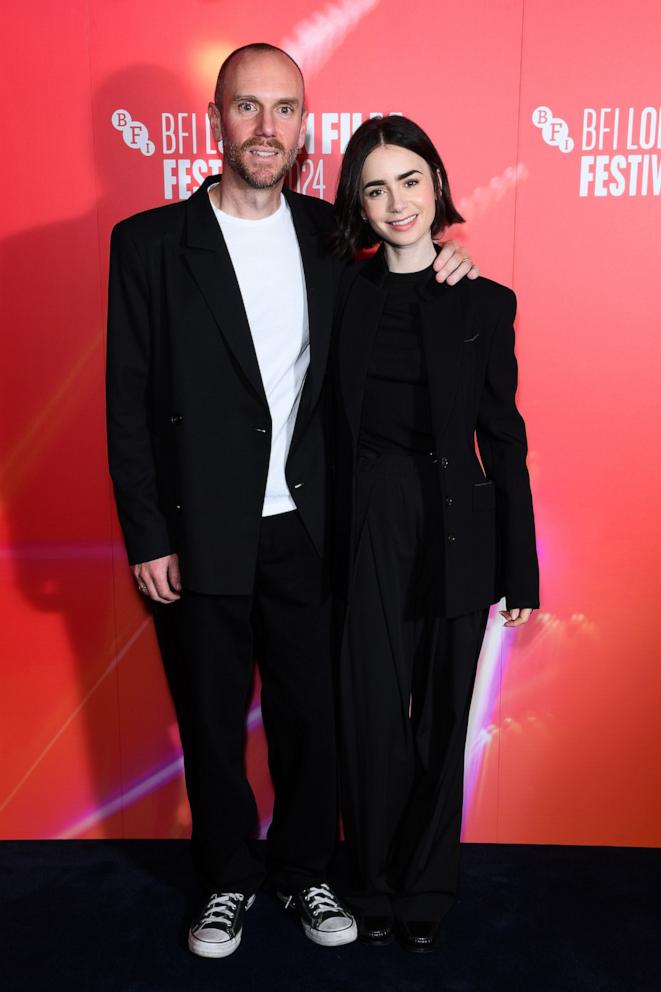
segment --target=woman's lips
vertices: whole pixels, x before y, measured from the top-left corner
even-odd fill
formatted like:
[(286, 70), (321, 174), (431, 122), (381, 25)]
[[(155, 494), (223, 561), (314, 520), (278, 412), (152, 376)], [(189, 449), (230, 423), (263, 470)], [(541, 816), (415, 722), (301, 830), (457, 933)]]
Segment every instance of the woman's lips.
[(388, 222), (393, 229), (397, 231), (407, 231), (413, 226), (417, 219), (418, 215), (414, 214), (400, 220)]

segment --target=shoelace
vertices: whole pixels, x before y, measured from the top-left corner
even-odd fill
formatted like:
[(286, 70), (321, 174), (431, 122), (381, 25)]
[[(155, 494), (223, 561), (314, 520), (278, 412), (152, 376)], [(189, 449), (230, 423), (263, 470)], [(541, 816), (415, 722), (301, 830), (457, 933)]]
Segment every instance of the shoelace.
[(243, 895), (239, 893), (226, 893), (219, 895), (215, 892), (210, 898), (204, 913), (197, 926), (201, 927), (211, 922), (216, 922), (219, 920), (226, 924), (230, 923), (231, 919), (237, 908), (237, 902), (243, 900)]
[(346, 915), (344, 910), (337, 901), (328, 886), (325, 884), (320, 887), (310, 887), (306, 892), (304, 898), (313, 915), (315, 916), (327, 911), (334, 911), (341, 915)]

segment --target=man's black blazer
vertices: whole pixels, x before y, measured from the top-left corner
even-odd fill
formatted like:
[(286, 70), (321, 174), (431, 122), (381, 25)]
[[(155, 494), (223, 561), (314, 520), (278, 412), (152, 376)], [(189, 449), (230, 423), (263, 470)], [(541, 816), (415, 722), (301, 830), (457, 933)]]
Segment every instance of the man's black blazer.
[[(247, 318), (230, 257), (208, 198), (208, 186), (219, 177), (210, 177), (188, 201), (145, 211), (119, 223), (112, 233), (109, 294), (107, 375), (108, 459), (130, 563), (148, 561), (175, 552), (179, 554), (184, 588), (208, 594), (248, 594), (252, 587), (270, 448), (270, 416)], [(327, 478), (322, 387), (326, 369), (336, 285), (342, 266), (327, 255), (324, 246), (332, 221), (332, 208), (323, 201), (285, 191), (300, 247), (306, 283), (310, 336), (310, 361), (286, 467), (286, 481), (317, 552), (323, 555), (326, 523)]]
[[(445, 545), (445, 616), (453, 617), (481, 608), (506, 596), (508, 607), (538, 607), (538, 574), (532, 501), (526, 461), (527, 445), (524, 423), (515, 403), (517, 380), (513, 324), (517, 302), (513, 291), (482, 277), (473, 282), (465, 278), (452, 287), (433, 281), (419, 288), (421, 328), (427, 363)], [(382, 248), (372, 259), (348, 269), (341, 286), (337, 307), (339, 317), (333, 352), (336, 575), (340, 597), (346, 600), (357, 536), (353, 509), (356, 457), (368, 360), (384, 301), (385, 258)], [(476, 434), (482, 466), (475, 452)]]

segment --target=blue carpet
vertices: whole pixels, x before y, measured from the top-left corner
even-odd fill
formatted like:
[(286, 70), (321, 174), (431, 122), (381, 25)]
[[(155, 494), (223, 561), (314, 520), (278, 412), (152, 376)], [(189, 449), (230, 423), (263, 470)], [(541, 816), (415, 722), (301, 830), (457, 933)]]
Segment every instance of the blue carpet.
[[(198, 959), (185, 950), (186, 929), (199, 897), (190, 877), (188, 843), (180, 841), (105, 841), (25, 842), (0, 842), (2, 951), (0, 958), (0, 988), (5, 992), (106, 992), (221, 992), (424, 992), (661, 992), (661, 850), (609, 848), (494, 845), (464, 845), (461, 898), (445, 922), (441, 948), (431, 955), (410, 955), (394, 944), (383, 948), (355, 944), (336, 949), (319, 948), (307, 941), (296, 923), (272, 896), (260, 894), (245, 920), (243, 942), (235, 955), (220, 961)], [(342, 883), (341, 862), (338, 858), (335, 881)]]

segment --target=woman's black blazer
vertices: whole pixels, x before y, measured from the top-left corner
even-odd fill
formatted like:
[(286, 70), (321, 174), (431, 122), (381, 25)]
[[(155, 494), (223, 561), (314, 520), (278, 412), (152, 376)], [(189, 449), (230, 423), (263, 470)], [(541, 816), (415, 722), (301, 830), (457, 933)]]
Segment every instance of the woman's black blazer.
[[(464, 280), (451, 287), (432, 280), (419, 289), (420, 316), (430, 392), (445, 546), (445, 616), (457, 616), (506, 598), (508, 607), (539, 607), (539, 584), (532, 499), (526, 461), (527, 446), (525, 426), (515, 402), (517, 379), (513, 324), (517, 299), (511, 290), (488, 279)], [(335, 520), (335, 573), (339, 596), (346, 601), (357, 539), (354, 503), (356, 457), (368, 360), (385, 298), (385, 259), (383, 247), (373, 257), (346, 270), (337, 307), (333, 357)]]

